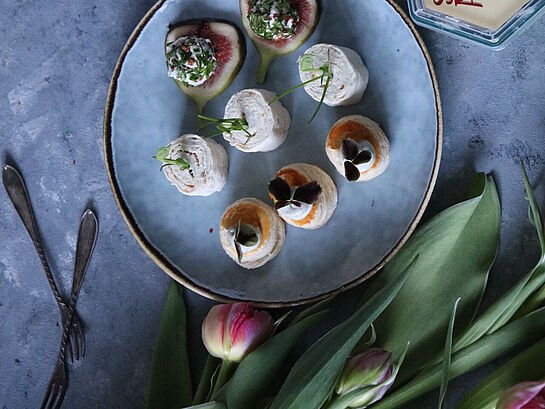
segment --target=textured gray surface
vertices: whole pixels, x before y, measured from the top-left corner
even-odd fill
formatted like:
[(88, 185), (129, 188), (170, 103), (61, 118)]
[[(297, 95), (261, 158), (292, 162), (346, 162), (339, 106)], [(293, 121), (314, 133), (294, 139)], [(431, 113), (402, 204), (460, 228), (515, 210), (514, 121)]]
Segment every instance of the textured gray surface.
[[(0, 0), (0, 159), (15, 162), (25, 176), (52, 266), (64, 289), (69, 288), (78, 218), (89, 201), (96, 207), (101, 226), (97, 248), (82, 290), (78, 309), (87, 326), (88, 349), (86, 358), (71, 370), (71, 383), (64, 408), (141, 408), (144, 404), (150, 355), (168, 279), (143, 253), (120, 218), (109, 189), (103, 164), (101, 135), (102, 115), (109, 78), (127, 36), (153, 2), (149, 1), (82, 1), (28, 1)], [(493, 172), (500, 189), (503, 210), (502, 241), (498, 260), (492, 272), (487, 300), (494, 300), (533, 264), (537, 255), (537, 243), (527, 217), (518, 163), (519, 157), (526, 160), (541, 203), (544, 195), (545, 147), (545, 70), (545, 27), (541, 19), (503, 51), (497, 53), (422, 30), (438, 73), (443, 102), (445, 125), (444, 160), (428, 216), (461, 199), (474, 169)], [(30, 242), (2, 188), (0, 202), (0, 409), (13, 409), (38, 407), (53, 367), (59, 338), (58, 312)], [(200, 323), (211, 302), (188, 293), (194, 363), (201, 363)], [(448, 408), (452, 407), (491, 369), (492, 365), (451, 383)], [(362, 290), (355, 289), (336, 303), (340, 315), (349, 312)], [(435, 395), (412, 405), (416, 408), (435, 407)]]

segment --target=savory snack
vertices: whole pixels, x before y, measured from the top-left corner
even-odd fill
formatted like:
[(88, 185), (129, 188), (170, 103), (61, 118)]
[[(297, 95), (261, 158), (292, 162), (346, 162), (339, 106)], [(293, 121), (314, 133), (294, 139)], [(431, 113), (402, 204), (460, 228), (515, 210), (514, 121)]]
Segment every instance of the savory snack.
[(276, 176), (269, 184), (269, 193), (274, 202), (274, 206), (281, 218), (291, 225), (305, 229), (317, 229), (323, 226), (328, 222), (336, 208), (338, 199), (336, 186), (330, 176), (317, 166), (303, 163), (297, 163), (283, 167), (277, 172)]
[(207, 102), (223, 92), (231, 83), (238, 73), (242, 65), (246, 54), (245, 41), (238, 27), (226, 20), (208, 20), (200, 19), (184, 21), (172, 27), (166, 36), (165, 49), (168, 75), (174, 79), (180, 90), (195, 101), (199, 114)]
[(230, 205), (223, 214), (220, 227), (220, 237), (222, 248), (239, 265), (247, 269), (254, 269), (263, 265), (272, 259), (280, 252), (285, 240), (285, 226), (283, 221), (270, 206), (255, 198), (243, 198)]
[[(304, 87), (306, 92), (316, 101), (322, 101), (329, 106), (351, 105), (360, 101), (368, 85), (369, 73), (360, 56), (354, 51), (348, 48), (334, 45), (321, 43), (313, 46), (307, 50), (299, 60), (299, 74), (302, 82), (308, 82)], [(329, 67), (330, 71), (328, 81), (312, 81), (323, 75), (323, 67)], [(327, 92), (323, 91), (327, 86)]]
[(365, 182), (372, 179), (383, 173), (388, 166), (390, 159), (390, 142), (378, 124), (368, 118), (358, 115), (350, 115), (342, 118), (335, 123), (329, 132), (326, 143), (326, 154), (339, 173), (343, 174), (349, 181)]
[(223, 136), (231, 145), (240, 150), (246, 152), (265, 152), (273, 150), (277, 148), (285, 141), (290, 127), (291, 119), (290, 115), (286, 108), (278, 100), (270, 104), (268, 103), (278, 96), (273, 92), (263, 89), (246, 89), (237, 93), (231, 97), (225, 109), (224, 119), (233, 119), (240, 118), (246, 121), (247, 129), (223, 132)]
[(320, 12), (317, 0), (240, 0), (240, 7), (243, 25), (249, 36), (255, 45), (260, 56), (260, 65), (257, 78), (258, 83), (264, 82), (269, 64), (275, 58), (292, 52), (302, 45), (313, 33), (319, 19)]
[(165, 176), (181, 193), (191, 196), (208, 196), (215, 192), (221, 191), (226, 184), (228, 173), (228, 158), (225, 149), (212, 139), (205, 139), (195, 134), (185, 134), (158, 150), (155, 158), (163, 162), (162, 170)]

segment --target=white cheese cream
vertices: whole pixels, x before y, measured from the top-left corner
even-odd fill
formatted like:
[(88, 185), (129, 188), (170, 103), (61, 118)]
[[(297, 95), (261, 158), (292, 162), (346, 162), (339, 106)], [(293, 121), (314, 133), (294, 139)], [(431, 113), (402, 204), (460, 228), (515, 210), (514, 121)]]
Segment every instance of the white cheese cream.
[(304, 202), (300, 202), (300, 207), (290, 202), (288, 205), (278, 209), (278, 214), (282, 217), (297, 221), (305, 219), (311, 211), (313, 205)]

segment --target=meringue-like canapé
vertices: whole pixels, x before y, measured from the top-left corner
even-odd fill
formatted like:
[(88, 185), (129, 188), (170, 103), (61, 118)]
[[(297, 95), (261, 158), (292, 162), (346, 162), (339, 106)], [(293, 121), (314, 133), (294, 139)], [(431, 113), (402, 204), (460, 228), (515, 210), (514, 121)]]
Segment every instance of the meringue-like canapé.
[(285, 225), (274, 209), (260, 200), (253, 198), (243, 198), (230, 205), (225, 211), (222, 218), (220, 228), (220, 238), (222, 247), (229, 257), (246, 269), (254, 269), (262, 266), (272, 259), (280, 252), (285, 240)]
[(228, 133), (224, 132), (223, 136), (231, 145), (240, 150), (246, 152), (265, 152), (273, 150), (279, 147), (286, 139), (290, 126), (291, 118), (289, 113), (282, 104), (278, 100), (270, 104), (268, 103), (278, 96), (273, 92), (263, 89), (245, 89), (233, 95), (230, 99), (225, 109), (224, 119), (241, 118), (245, 119), (248, 125), (248, 129), (244, 131), (240, 130), (232, 131)]
[(297, 163), (283, 167), (277, 172), (276, 176), (269, 184), (269, 193), (275, 204), (275, 208), (282, 219), (293, 226), (308, 229), (317, 229), (323, 226), (328, 222), (337, 206), (338, 197), (336, 187), (330, 176), (317, 166), (304, 163)]
[(165, 147), (160, 149), (156, 157), (164, 163), (163, 170), (165, 176), (182, 194), (193, 196), (208, 196), (215, 192), (221, 191), (226, 184), (228, 173), (228, 158), (225, 149), (212, 139), (205, 139), (195, 134), (185, 134), (170, 143)]
[[(300, 78), (303, 83), (321, 75), (320, 67), (329, 63), (330, 70), (332, 75), (323, 102), (329, 106), (338, 106), (355, 104), (361, 100), (368, 84), (369, 76), (368, 71), (361, 58), (356, 52), (349, 48), (328, 44), (319, 43), (308, 49), (300, 59), (299, 70)], [(319, 80), (315, 80), (305, 85), (305, 90), (315, 101), (320, 101), (324, 92), (325, 81)]]
[(342, 118), (335, 123), (328, 134), (325, 150), (328, 157), (339, 172), (351, 181), (364, 182), (372, 179), (380, 175), (387, 169), (390, 159), (390, 142), (378, 124), (368, 118), (358, 115), (350, 115)]

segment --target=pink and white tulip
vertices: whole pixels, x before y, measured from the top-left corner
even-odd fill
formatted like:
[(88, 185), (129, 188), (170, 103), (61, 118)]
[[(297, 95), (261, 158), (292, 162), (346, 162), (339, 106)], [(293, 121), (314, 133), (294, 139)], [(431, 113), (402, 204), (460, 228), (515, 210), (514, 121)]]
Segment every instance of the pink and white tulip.
[(268, 312), (255, 310), (249, 303), (235, 303), (233, 304), (227, 304), (217, 305), (212, 308), (203, 322), (202, 327), (202, 338), (208, 352), (213, 356), (221, 359), (225, 361), (236, 362), (240, 362), (252, 351), (271, 337), (274, 329), (274, 320)]
[(495, 409), (545, 409), (545, 381), (539, 382), (523, 382), (507, 390), (501, 394)]

